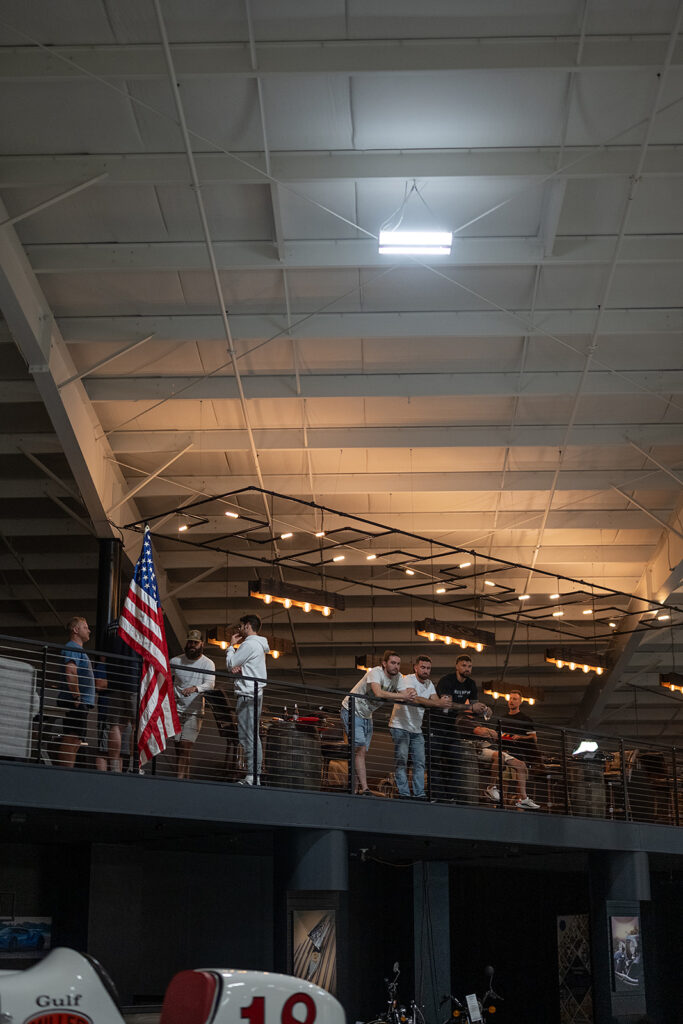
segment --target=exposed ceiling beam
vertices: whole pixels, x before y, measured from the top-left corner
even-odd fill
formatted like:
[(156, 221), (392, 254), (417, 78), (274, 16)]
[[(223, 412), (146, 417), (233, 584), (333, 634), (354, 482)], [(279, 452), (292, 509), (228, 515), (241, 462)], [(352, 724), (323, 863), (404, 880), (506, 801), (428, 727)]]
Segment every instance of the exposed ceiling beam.
[[(519, 373), (492, 370), (484, 372), (441, 372), (300, 374), (298, 379), (292, 374), (266, 375), (243, 375), (242, 381), (246, 397), (252, 399), (283, 399), (306, 398), (460, 396), (563, 396), (576, 387), (581, 372), (575, 370), (527, 371), (521, 379)], [(165, 375), (154, 376), (91, 377), (85, 386), (91, 401), (131, 401), (173, 398), (177, 400), (234, 399), (239, 398), (234, 376), (226, 374), (213, 374), (202, 377)], [(605, 395), (627, 395), (642, 394), (644, 389), (669, 395), (683, 393), (683, 370), (649, 371), (635, 369), (618, 374), (597, 370), (590, 375), (584, 388), (584, 394)], [(13, 401), (10, 383), (0, 392), (0, 400)]]
[[(464, 39), (410, 39), (258, 41), (258, 74), (264, 78), (282, 75), (435, 72), (439, 71), (536, 69), (578, 72), (624, 69), (659, 69), (666, 50), (668, 35), (588, 37), (583, 41), (581, 66), (576, 63), (577, 37), (472, 37)], [(167, 73), (163, 55), (157, 45), (137, 44), (104, 45), (1, 48), (0, 55), (3, 80), (80, 79), (79, 67), (94, 75), (112, 79), (164, 79)], [(178, 77), (255, 77), (248, 42), (211, 43), (174, 43), (174, 60)], [(672, 62), (674, 67), (683, 62), (683, 46), (678, 46)]]
[[(230, 322), (235, 339), (252, 341), (271, 338), (279, 334), (298, 339), (469, 337), (519, 337), (524, 330), (531, 336), (543, 337), (548, 333), (564, 336), (591, 335), (595, 320), (595, 309), (537, 309), (535, 326), (522, 326), (517, 318), (528, 316), (528, 310), (517, 310), (515, 317), (499, 311), (387, 312), (317, 313), (308, 319), (289, 328), (284, 313), (242, 314), (231, 311)], [(216, 340), (223, 337), (220, 316), (210, 314), (172, 316), (90, 316), (57, 318), (59, 326), (66, 343), (103, 341), (120, 343), (154, 333), (157, 341)], [(679, 308), (651, 309), (606, 309), (601, 322), (601, 335), (681, 335), (683, 331), (683, 310)]]
[[(25, 247), (34, 272), (40, 274), (110, 271), (171, 271), (206, 270), (206, 247), (200, 242), (177, 241), (144, 243), (107, 243), (33, 244)], [(279, 245), (268, 241), (214, 242), (214, 251), (219, 269), (238, 271), (274, 270), (331, 269), (386, 267), (387, 257), (379, 255), (376, 241), (372, 239), (342, 239), (329, 240), (283, 240)], [(616, 237), (607, 235), (598, 237), (560, 236), (554, 242), (519, 237), (455, 238), (451, 255), (439, 258), (439, 266), (537, 266), (570, 267), (608, 264), (613, 256)], [(640, 235), (624, 238), (619, 257), (620, 264), (679, 263), (683, 261), (683, 240), (680, 235)]]
[[(615, 634), (609, 652), (611, 664), (602, 677), (595, 676), (587, 689), (576, 715), (574, 724), (577, 728), (596, 729), (603, 718), (607, 706), (622, 677), (629, 667), (643, 639), (642, 634), (635, 633), (627, 634), (621, 631)], [(664, 602), (679, 588), (683, 579), (683, 540), (678, 532), (673, 533), (668, 529), (664, 529), (653, 555), (647, 560), (638, 584), (633, 593), (638, 596)], [(640, 619), (636, 613), (640, 606), (637, 602), (633, 602), (631, 613), (622, 620), (620, 630), (633, 629)], [(683, 510), (683, 498), (669, 519), (669, 527), (679, 522)]]
[[(26, 361), (40, 393), (91, 520), (99, 537), (113, 537), (119, 534), (105, 510), (126, 495), (128, 484), (122, 473), (112, 460), (111, 450), (81, 382), (77, 380), (60, 390), (57, 382), (74, 375), (76, 369), (54, 319), (52, 312), (31, 270), (13, 227), (9, 225), (0, 230), (0, 307), (20, 351)], [(165, 607), (170, 622), (179, 637), (184, 635), (186, 624), (179, 606), (171, 600)], [(139, 538), (128, 536), (125, 548), (132, 561), (136, 560), (139, 547)], [(138, 519), (138, 510), (130, 500), (121, 510), (126, 518), (131, 515)], [(162, 592), (165, 588), (165, 575), (160, 568), (159, 579)], [(0, 202), (0, 219), (6, 216), (6, 210)], [(80, 524), (69, 522), (74, 529), (80, 531)], [(33, 446), (27, 442), (24, 446), (30, 452)]]
[[(602, 147), (523, 147), (407, 150), (271, 152), (271, 173), (274, 179), (288, 183), (326, 181), (420, 178), (500, 177), (513, 178), (543, 177), (555, 173), (562, 156), (562, 178), (609, 178), (632, 175), (638, 160), (639, 146), (615, 145)], [(0, 188), (20, 188), (47, 185), (71, 185), (73, 181), (107, 173), (106, 188), (118, 184), (189, 184), (186, 158), (180, 153), (131, 153), (88, 154), (0, 155)], [(239, 161), (224, 153), (198, 151), (195, 156), (198, 171), (204, 184), (266, 184), (264, 155), (259, 151), (239, 153)], [(645, 176), (683, 176), (683, 169), (678, 146), (661, 144), (649, 147), (643, 170)]]

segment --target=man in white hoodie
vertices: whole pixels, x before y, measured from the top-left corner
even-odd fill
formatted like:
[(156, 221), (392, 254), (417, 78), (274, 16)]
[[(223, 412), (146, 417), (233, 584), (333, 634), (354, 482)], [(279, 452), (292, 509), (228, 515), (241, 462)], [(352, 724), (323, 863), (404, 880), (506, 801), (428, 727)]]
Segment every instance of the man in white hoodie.
[[(247, 775), (238, 783), (244, 785), (259, 784), (262, 761), (262, 748), (259, 735), (259, 727), (263, 697), (267, 674), (265, 656), (269, 651), (268, 641), (260, 635), (261, 619), (256, 614), (246, 614), (240, 618), (239, 631), (234, 634), (226, 655), (227, 670), (235, 676), (236, 709), (239, 740), (243, 748), (247, 767)], [(257, 743), (257, 775), (254, 779), (254, 735)], [(257, 688), (257, 698), (255, 703), (255, 688)], [(235, 651), (235, 645), (239, 645), (239, 649)]]

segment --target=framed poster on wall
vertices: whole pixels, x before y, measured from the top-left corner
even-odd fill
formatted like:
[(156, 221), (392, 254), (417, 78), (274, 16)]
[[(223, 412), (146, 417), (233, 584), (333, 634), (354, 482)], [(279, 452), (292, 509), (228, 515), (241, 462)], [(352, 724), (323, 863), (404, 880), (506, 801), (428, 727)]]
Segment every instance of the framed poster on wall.
[(644, 991), (644, 981), (642, 951), (642, 940), (639, 914), (631, 916), (610, 916), (611, 957), (612, 971), (612, 987), (614, 992), (623, 993), (636, 993)]
[(306, 893), (299, 898), (293, 893), (288, 898), (288, 969), (291, 974), (318, 985), (336, 996), (338, 984), (337, 971), (338, 909), (335, 894), (321, 893), (312, 899), (313, 894)]

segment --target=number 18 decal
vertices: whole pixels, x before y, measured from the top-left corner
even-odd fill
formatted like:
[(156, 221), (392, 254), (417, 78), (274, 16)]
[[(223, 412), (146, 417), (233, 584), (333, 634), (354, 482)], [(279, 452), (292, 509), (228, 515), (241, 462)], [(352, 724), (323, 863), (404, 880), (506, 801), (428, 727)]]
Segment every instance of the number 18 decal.
[[(311, 996), (306, 993), (295, 993), (288, 998), (283, 1006), (280, 1019), (282, 1024), (314, 1024), (317, 1014), (315, 1002)], [(255, 996), (249, 1005), (241, 1009), (241, 1018), (248, 1021), (252, 1024), (265, 1024), (265, 997)], [(294, 1007), (298, 1004), (302, 1004), (305, 1008), (305, 1015), (303, 1019), (293, 1014)]]

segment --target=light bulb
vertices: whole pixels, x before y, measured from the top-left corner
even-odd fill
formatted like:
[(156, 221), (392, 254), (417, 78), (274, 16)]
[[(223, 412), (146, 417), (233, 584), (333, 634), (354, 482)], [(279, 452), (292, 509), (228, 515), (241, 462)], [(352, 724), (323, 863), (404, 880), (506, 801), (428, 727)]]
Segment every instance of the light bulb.
[(556, 662), (556, 666), (559, 670), (560, 669), (565, 666), (564, 665), (564, 661), (559, 659)]
[(528, 703), (531, 707), (532, 706), (535, 704), (535, 699), (533, 698), (528, 698)]
[(589, 671), (589, 666), (586, 664), (584, 664), (583, 667), (583, 672), (587, 674)]
[(290, 609), (292, 605), (292, 601), (288, 598), (285, 598), (284, 603), (283, 601), (284, 606), (286, 609)]
[(328, 617), (331, 613), (331, 609), (326, 606), (322, 608), (322, 612), (323, 616)]
[(281, 653), (277, 650), (271, 650), (271, 654), (274, 659), (275, 659), (279, 658), (280, 654)]
[(461, 649), (466, 649), (467, 645), (467, 641), (465, 640), (461, 640), (459, 641)]
[(311, 607), (310, 603), (306, 602), (303, 606), (303, 610), (306, 614), (307, 613), (311, 611)]
[(405, 572), (405, 574), (411, 576), (415, 575), (415, 574), (414, 570), (410, 569), (406, 569)]
[(481, 653), (483, 649), (483, 645), (481, 643), (477, 643), (476, 646), (476, 648), (477, 652)]
[(494, 691), (492, 694), (494, 700), (498, 700), (500, 695), (497, 691)]
[(596, 669), (596, 673), (598, 676), (602, 675), (604, 670), (603, 669), (600, 665)]
[(448, 645), (449, 645), (453, 642), (451, 637), (450, 636), (446, 636), (444, 640), (445, 644)]
[(576, 665), (574, 662), (570, 662), (568, 668), (572, 671), (574, 671), (576, 667)]
[(178, 532), (184, 532), (188, 530), (188, 524), (184, 523), (178, 527)]
[(435, 635), (432, 631), (428, 634), (428, 638), (430, 642), (434, 642), (435, 640)]
[(267, 594), (263, 596), (263, 600), (266, 605), (267, 605), (271, 604), (273, 599), (271, 595)]
[(225, 651), (226, 650), (228, 645), (226, 641), (224, 640), (220, 642), (220, 645), (221, 649)]
[(610, 620), (609, 625), (612, 628), (616, 628), (617, 624), (616, 622)]

